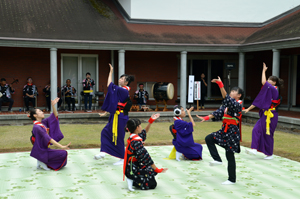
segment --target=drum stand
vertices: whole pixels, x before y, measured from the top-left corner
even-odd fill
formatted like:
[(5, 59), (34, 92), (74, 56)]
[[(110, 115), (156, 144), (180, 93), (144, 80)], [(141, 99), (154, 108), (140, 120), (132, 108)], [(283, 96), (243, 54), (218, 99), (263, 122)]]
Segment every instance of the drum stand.
[(159, 109), (158, 104), (164, 104), (164, 106), (163, 111), (167, 111), (167, 103), (165, 99), (164, 98), (162, 102), (158, 101), (155, 99), (156, 104), (156, 108), (155, 111), (158, 111)]

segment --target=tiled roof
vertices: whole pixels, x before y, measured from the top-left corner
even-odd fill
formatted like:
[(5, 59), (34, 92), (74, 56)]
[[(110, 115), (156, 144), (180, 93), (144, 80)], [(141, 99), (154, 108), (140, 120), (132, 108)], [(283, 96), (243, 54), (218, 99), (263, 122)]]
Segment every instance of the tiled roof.
[(190, 26), (139, 24), (127, 23), (112, 1), (108, 0), (30, 0), (23, 1), (16, 0), (0, 0), (0, 37), (32, 38), (37, 39), (85, 40), (88, 41), (110, 41), (141, 42), (165, 43), (206, 44), (241, 44), (248, 42), (262, 41), (275, 38), (284, 38), (299, 35), (300, 25), (300, 21), (299, 12), (290, 17), (287, 17), (279, 23), (275, 22), (264, 28), (228, 27)]

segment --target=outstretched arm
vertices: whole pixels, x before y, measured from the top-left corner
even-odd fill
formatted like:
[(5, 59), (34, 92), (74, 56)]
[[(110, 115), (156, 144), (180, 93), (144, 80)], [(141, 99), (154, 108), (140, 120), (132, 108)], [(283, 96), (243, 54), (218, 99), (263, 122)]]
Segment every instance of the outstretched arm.
[(255, 107), (256, 106), (252, 105), (250, 107), (242, 111), (246, 113), (255, 108)]
[(214, 115), (210, 114), (210, 115), (203, 117), (196, 115), (196, 117), (198, 117), (201, 121), (202, 122), (209, 120), (209, 119), (213, 119), (214, 117)]
[(148, 122), (149, 122), (145, 129), (146, 133), (149, 131), (151, 125), (156, 119), (160, 117), (160, 115), (158, 112), (157, 114), (153, 114), (150, 118)]
[(268, 66), (267, 68), (265, 63), (263, 63), (263, 67), (261, 81), (261, 82), (263, 86), (266, 82), (266, 72), (268, 68)]
[(50, 142), (51, 143), (55, 146), (65, 150), (68, 149), (69, 149), (69, 147), (71, 143), (71, 142), (67, 145), (64, 146), (60, 144), (53, 139), (51, 139)]
[(225, 91), (224, 86), (219, 76), (218, 75), (218, 79), (214, 79), (210, 82), (215, 83), (217, 83), (220, 88), (221, 94), (222, 94), (222, 98), (225, 98), (227, 94), (226, 89)]
[(109, 87), (109, 86), (112, 81), (113, 68), (111, 64), (109, 62), (110, 70), (108, 77), (107, 87)]
[(51, 100), (52, 109), (55, 116), (56, 117), (58, 117), (58, 113), (55, 107), (55, 105), (59, 100), (59, 98), (55, 98), (57, 99)]
[(195, 108), (193, 107), (189, 108), (191, 109), (186, 109), (187, 112), (190, 120), (191, 121), (193, 126), (195, 126), (195, 123), (191, 115), (191, 111)]

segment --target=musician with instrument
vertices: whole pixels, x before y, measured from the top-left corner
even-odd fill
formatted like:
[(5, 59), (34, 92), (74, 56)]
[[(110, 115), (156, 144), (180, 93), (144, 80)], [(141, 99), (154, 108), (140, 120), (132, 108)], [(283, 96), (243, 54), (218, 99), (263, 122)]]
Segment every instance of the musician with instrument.
[(1, 111), (2, 103), (4, 102), (8, 102), (9, 104), (8, 112), (12, 112), (11, 109), (14, 102), (13, 98), (12, 100), (11, 98), (11, 94), (14, 94), (15, 90), (12, 85), (13, 84), (8, 85), (5, 78), (1, 78), (0, 91), (0, 113)]
[(148, 101), (149, 96), (148, 92), (145, 90), (144, 89), (144, 84), (142, 83), (140, 83), (139, 86), (140, 89), (135, 92), (134, 97), (136, 99), (140, 109), (141, 109), (142, 105), (146, 105), (147, 99)]
[[(92, 78), (91, 80), (91, 75), (88, 71), (86, 74), (86, 79), (84, 79), (82, 83), (83, 85), (84, 101), (85, 107), (85, 111), (88, 112), (92, 112), (91, 109), (92, 104), (93, 88), (94, 84), (95, 86), (95, 82)], [(89, 99), (89, 109), (87, 109), (87, 103)]]
[[(51, 110), (51, 85), (49, 82), (48, 86), (47, 84), (43, 90), (44, 94), (45, 92), (46, 101), (48, 109), (49, 110)], [(58, 104), (57, 107), (60, 107), (62, 102), (62, 100), (60, 97), (59, 100), (57, 104)], [(57, 93), (59, 93), (60, 89), (57, 85)]]
[(36, 97), (38, 94), (37, 88), (34, 84), (33, 86), (33, 81), (31, 77), (28, 77), (27, 80), (27, 84), (24, 86), (23, 91), (24, 100), (26, 108), (26, 111), (29, 111), (29, 102), (31, 102), (33, 107), (35, 108), (36, 106)]
[(71, 102), (72, 104), (72, 111), (75, 111), (75, 98), (73, 97), (76, 97), (76, 89), (72, 86), (71, 85), (71, 80), (69, 79), (66, 80), (66, 84), (62, 89), (62, 93), (63, 93), (65, 97), (65, 101), (67, 102), (68, 106), (68, 110), (71, 110), (70, 107)]

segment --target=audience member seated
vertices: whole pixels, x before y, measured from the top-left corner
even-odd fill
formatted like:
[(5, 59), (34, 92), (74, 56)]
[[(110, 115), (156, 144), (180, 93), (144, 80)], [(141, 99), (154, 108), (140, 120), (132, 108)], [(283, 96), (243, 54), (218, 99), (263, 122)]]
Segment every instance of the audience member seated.
[(8, 85), (5, 78), (1, 78), (0, 91), (0, 113), (1, 111), (2, 103), (4, 102), (8, 102), (9, 104), (8, 112), (12, 112), (11, 108), (12, 108), (14, 101), (15, 100), (11, 99), (11, 94), (14, 94), (15, 90), (12, 85), (13, 84)]

